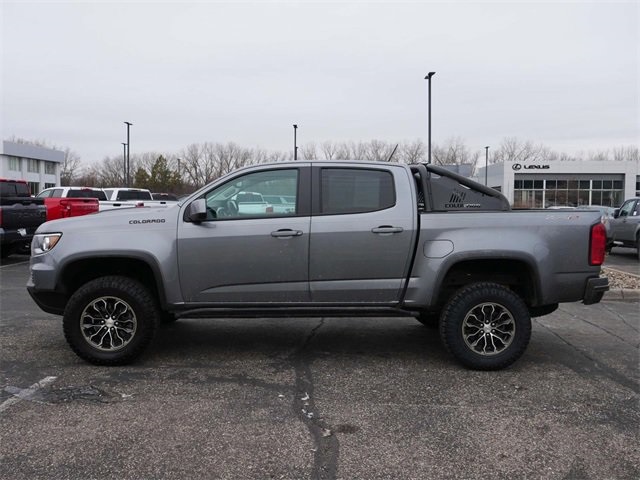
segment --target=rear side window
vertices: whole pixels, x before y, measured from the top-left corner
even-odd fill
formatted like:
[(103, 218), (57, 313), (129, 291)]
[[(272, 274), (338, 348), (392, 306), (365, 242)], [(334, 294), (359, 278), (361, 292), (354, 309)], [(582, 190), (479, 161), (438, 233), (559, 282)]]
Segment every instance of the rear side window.
[(118, 192), (117, 196), (116, 201), (141, 200), (152, 200), (150, 193), (145, 191), (139, 190), (124, 190)]
[(106, 200), (106, 196), (104, 192), (100, 190), (84, 189), (73, 189), (68, 191), (68, 198), (96, 198), (100, 201)]
[(381, 210), (394, 206), (396, 198), (392, 173), (384, 170), (337, 168), (322, 168), (321, 173), (321, 214), (363, 213)]
[(9, 181), (5, 182), (0, 182), (0, 195), (4, 197), (26, 197), (30, 196), (29, 188), (27, 184), (23, 182), (14, 182)]

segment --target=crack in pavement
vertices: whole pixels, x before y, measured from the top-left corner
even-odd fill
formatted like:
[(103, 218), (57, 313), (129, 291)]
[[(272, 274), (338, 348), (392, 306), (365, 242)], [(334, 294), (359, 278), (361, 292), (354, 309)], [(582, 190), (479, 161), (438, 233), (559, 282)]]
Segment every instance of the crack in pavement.
[(622, 322), (624, 324), (636, 332), (640, 332), (639, 331), (638, 327), (635, 326), (628, 323), (624, 316), (610, 308), (605, 304), (601, 304), (601, 306), (610, 313), (615, 316), (619, 317), (619, 318)]
[(560, 308), (559, 311), (575, 319), (586, 323), (606, 333), (628, 345), (634, 348), (639, 349), (640, 345), (629, 342), (624, 338), (618, 335), (595, 323), (591, 322), (568, 311), (566, 309)]
[[(546, 325), (541, 322), (537, 319), (534, 319), (537, 324), (541, 326), (564, 343), (571, 347), (578, 353), (593, 363), (597, 374), (615, 382), (622, 386), (631, 390), (636, 394), (640, 394), (640, 388), (637, 381), (630, 379), (618, 372), (614, 369), (599, 362)], [(575, 362), (564, 358), (564, 364), (579, 374), (586, 374), (592, 376), (594, 372)]]
[(313, 328), (299, 348), (288, 357), (295, 370), (295, 388), (292, 408), (294, 413), (308, 429), (315, 443), (313, 471), (310, 478), (320, 480), (330, 480), (336, 478), (339, 452), (339, 443), (337, 438), (326, 423), (322, 419), (315, 405), (314, 398), (314, 385), (311, 370), (311, 364), (314, 356), (307, 349), (318, 331), (324, 324), (324, 319), (321, 319), (319, 324)]

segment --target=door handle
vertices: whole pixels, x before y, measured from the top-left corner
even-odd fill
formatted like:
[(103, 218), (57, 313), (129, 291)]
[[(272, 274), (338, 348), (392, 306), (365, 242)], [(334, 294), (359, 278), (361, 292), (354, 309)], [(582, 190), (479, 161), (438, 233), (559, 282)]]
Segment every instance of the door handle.
[(396, 227), (385, 225), (384, 226), (380, 226), (372, 229), (372, 233), (379, 234), (388, 234), (399, 233), (403, 232), (404, 229), (401, 227)]
[(300, 236), (304, 233), (303, 232), (299, 230), (286, 229), (282, 229), (275, 231), (271, 232), (271, 236), (273, 237), (280, 238), (287, 238), (296, 236)]

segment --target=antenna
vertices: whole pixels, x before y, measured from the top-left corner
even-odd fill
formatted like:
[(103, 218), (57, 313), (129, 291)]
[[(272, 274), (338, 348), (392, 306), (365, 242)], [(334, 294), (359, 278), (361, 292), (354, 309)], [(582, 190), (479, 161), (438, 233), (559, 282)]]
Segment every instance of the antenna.
[(394, 149), (387, 160), (387, 162), (390, 162), (398, 147), (398, 145), (397, 143)]

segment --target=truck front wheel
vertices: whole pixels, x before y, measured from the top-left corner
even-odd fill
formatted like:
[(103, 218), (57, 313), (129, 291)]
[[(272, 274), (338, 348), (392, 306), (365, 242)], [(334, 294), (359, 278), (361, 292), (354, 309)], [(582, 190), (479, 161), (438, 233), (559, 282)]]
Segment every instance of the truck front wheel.
[(468, 285), (460, 289), (453, 295), (444, 308), (440, 324), (440, 332), (443, 343), (459, 362), (469, 368), (480, 370), (496, 370), (504, 368), (516, 361), (524, 352), (529, 342), (531, 333), (531, 321), (527, 306), (519, 296), (507, 287), (495, 283), (481, 282)]
[(138, 357), (148, 345), (154, 336), (158, 323), (159, 313), (155, 300), (149, 291), (138, 281), (123, 276), (106, 276), (92, 280), (77, 290), (71, 297), (65, 309), (63, 320), (64, 333), (68, 343), (77, 355), (88, 362), (98, 365), (121, 365), (130, 363)]

